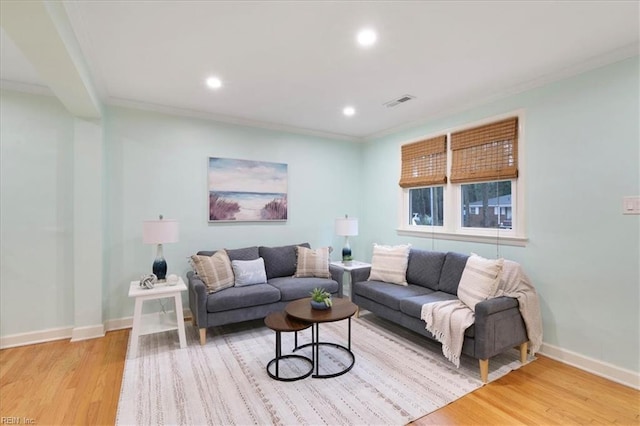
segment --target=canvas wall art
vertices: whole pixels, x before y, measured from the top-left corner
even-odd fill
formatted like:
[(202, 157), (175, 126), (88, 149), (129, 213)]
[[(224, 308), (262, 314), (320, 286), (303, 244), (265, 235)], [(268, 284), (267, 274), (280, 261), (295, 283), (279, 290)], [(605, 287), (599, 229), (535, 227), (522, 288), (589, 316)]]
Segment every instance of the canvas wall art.
[(210, 157), (208, 169), (209, 207), (209, 222), (230, 221), (287, 221), (287, 164), (279, 163)]

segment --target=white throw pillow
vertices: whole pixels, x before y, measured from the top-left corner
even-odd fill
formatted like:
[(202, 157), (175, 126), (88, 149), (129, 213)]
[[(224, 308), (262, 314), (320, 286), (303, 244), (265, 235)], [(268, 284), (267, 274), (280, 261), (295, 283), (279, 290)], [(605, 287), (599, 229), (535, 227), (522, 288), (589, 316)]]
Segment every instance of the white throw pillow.
[(373, 251), (371, 272), (368, 280), (373, 281), (381, 281), (406, 286), (408, 285), (406, 279), (406, 272), (408, 264), (408, 258), (411, 245), (409, 244), (405, 245), (389, 246), (374, 244)]
[(265, 267), (263, 258), (258, 258), (258, 259), (246, 261), (240, 260), (234, 260), (231, 262), (235, 278), (235, 287), (266, 283), (267, 281)]
[(470, 308), (475, 311), (476, 304), (484, 300), (490, 299), (496, 295), (501, 277), (504, 263), (503, 259), (492, 260), (483, 258), (473, 253), (468, 259), (461, 277), (457, 292), (458, 298)]
[(192, 264), (197, 274), (207, 287), (209, 293), (213, 293), (225, 289), (234, 285), (234, 277), (231, 262), (225, 250), (219, 250), (211, 256), (195, 255), (191, 256)]
[(331, 276), (329, 270), (329, 257), (330, 249), (329, 247), (319, 248), (314, 250), (301, 246), (297, 246), (297, 261), (295, 277), (309, 277), (330, 278)]

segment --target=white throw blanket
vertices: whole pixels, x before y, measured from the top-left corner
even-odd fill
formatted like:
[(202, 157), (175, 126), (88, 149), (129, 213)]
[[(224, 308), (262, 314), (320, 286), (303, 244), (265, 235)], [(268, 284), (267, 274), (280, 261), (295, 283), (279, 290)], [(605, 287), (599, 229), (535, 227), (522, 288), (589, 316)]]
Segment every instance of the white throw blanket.
[[(421, 317), (426, 323), (426, 329), (434, 335), (437, 340), (441, 342), (444, 356), (458, 367), (464, 339), (464, 331), (475, 322), (474, 311), (459, 300), (451, 300), (426, 304), (422, 306)], [(519, 264), (505, 259), (499, 287), (494, 297), (505, 296), (516, 298), (519, 304), (519, 309), (525, 324), (529, 341), (529, 350), (532, 355), (539, 351), (542, 341), (542, 323), (538, 296), (535, 289)]]

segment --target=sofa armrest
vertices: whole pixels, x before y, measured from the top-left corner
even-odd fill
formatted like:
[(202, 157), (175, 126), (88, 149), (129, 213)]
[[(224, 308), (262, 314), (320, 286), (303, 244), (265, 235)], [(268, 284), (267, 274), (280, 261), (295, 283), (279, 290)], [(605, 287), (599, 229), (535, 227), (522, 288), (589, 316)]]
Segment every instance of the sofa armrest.
[(200, 328), (207, 328), (207, 313), (206, 306), (208, 294), (205, 284), (203, 282), (193, 271), (187, 272), (189, 300), (189, 307), (196, 324)]
[[(364, 268), (360, 268), (352, 270), (350, 274), (351, 281), (350, 281), (352, 286), (357, 282), (367, 281), (371, 271), (371, 267), (366, 267)], [(353, 292), (353, 288), (352, 287), (352, 292)]]
[(501, 297), (489, 299), (478, 303), (475, 308), (475, 312), (476, 318), (489, 315), (509, 309), (514, 308), (518, 308), (518, 304), (517, 299), (509, 297), (503, 296)]
[(519, 345), (527, 341), (527, 334), (523, 319), (520, 313), (517, 299), (504, 296), (502, 296), (477, 303), (475, 311), (475, 352), (474, 356), (479, 359), (487, 359), (508, 349)]
[(339, 287), (338, 292), (338, 297), (343, 297), (343, 279), (344, 273), (343, 269), (330, 264), (329, 267), (330, 274), (332, 279), (337, 282)]

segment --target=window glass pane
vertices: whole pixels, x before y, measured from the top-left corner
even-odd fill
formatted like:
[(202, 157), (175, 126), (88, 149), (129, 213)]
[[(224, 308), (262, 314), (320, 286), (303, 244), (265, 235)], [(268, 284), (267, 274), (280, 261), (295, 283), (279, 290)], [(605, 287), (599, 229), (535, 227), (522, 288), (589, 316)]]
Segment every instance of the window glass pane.
[(483, 183), (467, 184), (461, 185), (462, 193), (462, 227), (489, 228), (512, 229), (512, 213), (511, 180), (506, 181), (500, 181)]
[(409, 216), (408, 221), (409, 225), (430, 226), (443, 226), (443, 185), (438, 187), (420, 188), (414, 188), (409, 190)]

